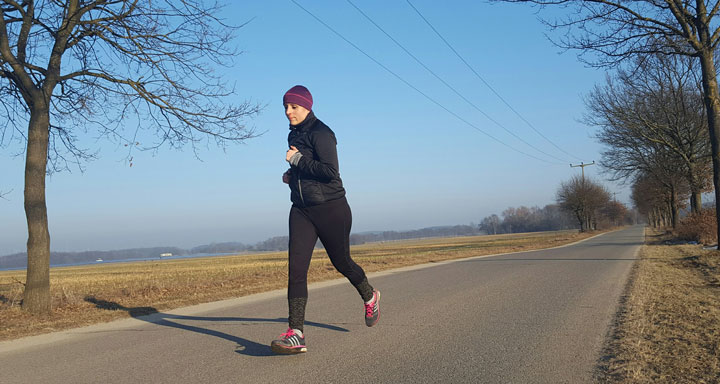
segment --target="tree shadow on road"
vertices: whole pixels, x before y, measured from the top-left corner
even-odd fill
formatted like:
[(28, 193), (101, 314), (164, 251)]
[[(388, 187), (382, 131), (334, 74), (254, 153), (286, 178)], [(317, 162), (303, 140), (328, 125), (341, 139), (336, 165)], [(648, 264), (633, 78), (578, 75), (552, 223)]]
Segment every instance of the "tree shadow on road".
[[(179, 323), (178, 320), (189, 321), (222, 322), (258, 322), (287, 323), (287, 318), (277, 318), (273, 319), (267, 318), (223, 317), (188, 316), (163, 313), (152, 307), (141, 307), (129, 308), (114, 302), (98, 299), (89, 295), (84, 301), (94, 304), (98, 309), (126, 311), (132, 317), (146, 322), (217, 337), (236, 343), (238, 347), (235, 353), (256, 357), (275, 356), (268, 344), (263, 344), (223, 332), (201, 327)], [(341, 332), (350, 332), (347, 329), (329, 324), (306, 321), (304, 325), (328, 329)]]

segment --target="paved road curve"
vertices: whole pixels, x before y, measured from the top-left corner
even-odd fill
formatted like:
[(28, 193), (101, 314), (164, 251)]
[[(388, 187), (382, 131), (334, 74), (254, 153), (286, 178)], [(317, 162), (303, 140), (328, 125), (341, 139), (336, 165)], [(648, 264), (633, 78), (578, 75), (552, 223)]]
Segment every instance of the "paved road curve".
[(365, 328), (361, 304), (354, 289), (343, 280), (311, 286), (306, 329), (308, 354), (294, 356), (274, 356), (266, 345), (285, 329), (286, 303), (284, 290), (136, 319), (0, 344), (0, 383), (15, 383), (471, 383), (588, 383), (642, 238), (643, 228), (634, 227), (596, 237), (575, 245), (549, 250), (462, 260), (371, 275), (371, 282), (382, 290), (382, 316), (377, 327)]

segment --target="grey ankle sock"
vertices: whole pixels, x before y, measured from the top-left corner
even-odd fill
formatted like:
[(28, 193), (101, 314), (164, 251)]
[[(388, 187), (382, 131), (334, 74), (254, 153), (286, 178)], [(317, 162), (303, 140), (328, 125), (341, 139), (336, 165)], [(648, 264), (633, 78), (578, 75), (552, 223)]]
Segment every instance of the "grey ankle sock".
[(302, 297), (298, 298), (289, 298), (288, 300), (289, 314), (288, 319), (289, 327), (293, 329), (297, 329), (304, 333), (303, 327), (305, 316), (305, 310), (307, 302), (307, 297)]
[(373, 299), (373, 288), (365, 277), (359, 284), (355, 286), (355, 287), (362, 298), (364, 302), (367, 302)]

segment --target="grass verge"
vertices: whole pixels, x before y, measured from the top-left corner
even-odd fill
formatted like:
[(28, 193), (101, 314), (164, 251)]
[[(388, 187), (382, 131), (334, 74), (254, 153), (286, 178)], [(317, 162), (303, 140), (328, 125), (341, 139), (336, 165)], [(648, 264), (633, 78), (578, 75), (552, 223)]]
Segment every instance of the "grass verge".
[[(50, 272), (52, 304), (52, 314), (44, 316), (32, 315), (20, 309), (25, 271), (0, 271), (0, 341), (77, 327), (137, 315), (247, 295), (287, 287), (287, 252), (270, 253), (191, 259), (152, 261), (53, 268)], [(575, 231), (558, 231), (519, 234), (428, 239), (369, 244), (351, 247), (353, 258), (367, 273), (416, 264), (492, 254), (546, 248), (570, 243), (594, 235)], [(315, 250), (308, 277), (310, 283), (342, 277), (335, 270), (323, 250)]]
[(641, 250), (640, 259), (635, 265), (612, 332), (606, 344), (603, 358), (596, 373), (596, 382), (605, 383), (720, 383), (720, 252), (713, 250), (704, 250), (700, 245), (670, 245), (667, 235), (647, 230), (645, 246)]

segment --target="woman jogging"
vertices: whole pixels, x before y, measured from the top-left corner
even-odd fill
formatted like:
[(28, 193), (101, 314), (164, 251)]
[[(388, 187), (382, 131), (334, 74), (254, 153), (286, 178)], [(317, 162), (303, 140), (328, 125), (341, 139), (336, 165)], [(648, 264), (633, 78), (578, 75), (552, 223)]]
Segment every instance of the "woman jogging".
[(345, 197), (345, 191), (340, 177), (336, 146), (337, 142), (334, 132), (314, 115), (312, 109), (313, 99), (307, 88), (297, 85), (286, 92), (283, 98), (285, 112), (290, 124), (288, 139), (289, 149), (286, 153), (286, 160), (290, 165), (290, 169), (284, 173), (282, 179), (290, 188), (292, 205), (289, 216), (289, 274), (288, 285), (289, 329), (270, 344), (274, 353), (287, 354), (307, 352), (303, 327), (308, 294), (307, 285), (307, 275), (314, 247), (319, 238), (335, 268), (348, 279), (357, 290), (365, 303), (365, 323), (370, 327), (378, 323), (380, 293), (369, 284), (363, 269), (350, 258), (349, 237), (352, 220), (350, 208)]

